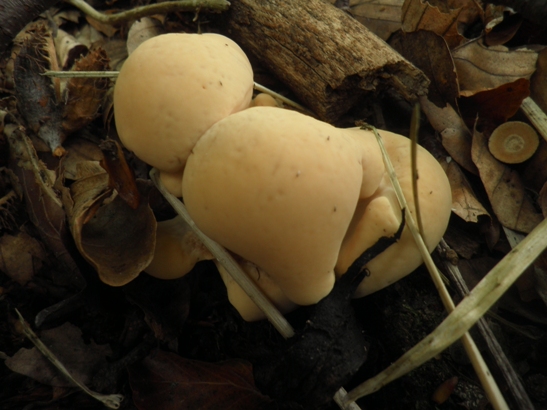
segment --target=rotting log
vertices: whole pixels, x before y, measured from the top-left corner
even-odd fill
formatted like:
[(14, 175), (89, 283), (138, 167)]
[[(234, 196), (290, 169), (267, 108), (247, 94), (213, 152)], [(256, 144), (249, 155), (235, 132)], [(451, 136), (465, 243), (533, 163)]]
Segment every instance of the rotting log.
[(227, 21), (229, 35), (241, 44), (246, 51), (254, 54), (258, 60), (291, 89), (297, 97), (316, 113), (324, 121), (333, 122), (367, 97), (384, 90), (392, 90), (411, 102), (418, 96), (426, 94), (429, 81), (423, 73), (352, 17), (323, 0), (233, 0)]

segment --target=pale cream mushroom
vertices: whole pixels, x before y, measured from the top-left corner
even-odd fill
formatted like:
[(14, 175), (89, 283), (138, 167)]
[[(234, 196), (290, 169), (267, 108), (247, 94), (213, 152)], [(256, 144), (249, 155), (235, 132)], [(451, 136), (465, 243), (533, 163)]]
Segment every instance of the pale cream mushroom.
[[(295, 309), (298, 305), (290, 301), (272, 278), (265, 272), (252, 263), (236, 256), (236, 259), (239, 265), (249, 278), (251, 278), (266, 298), (270, 300), (275, 307), (282, 313), (286, 313)], [(215, 260), (215, 263), (227, 290), (228, 299), (232, 305), (239, 313), (244, 320), (249, 321), (255, 321), (264, 319), (266, 317), (263, 311), (257, 306), (219, 262)]]
[(258, 95), (254, 97), (250, 104), (250, 107), (259, 106), (263, 106), (280, 107), (280, 105), (274, 97), (268, 94), (264, 93), (259, 93)]
[[(355, 259), (371, 246), (382, 236), (392, 236), (401, 224), (402, 213), (392, 185), (386, 172), (373, 195), (360, 197), (351, 222), (341, 247), (338, 260), (335, 269), (337, 276), (344, 274)], [(418, 178), (418, 190), (422, 222), (424, 229), (424, 239), (430, 252), (435, 248), (447, 228), (452, 206), (451, 189), (445, 173), (433, 156), (423, 148), (418, 146), (417, 156)], [(356, 291), (355, 297), (361, 297), (381, 289), (400, 279), (415, 270), (424, 261), (409, 229), (405, 227), (399, 241), (391, 246), (367, 264), (370, 275), (363, 280)], [(412, 184), (410, 141), (400, 135), (386, 131), (378, 130), (392, 162), (410, 211), (416, 219)], [(345, 130), (362, 144), (363, 152), (375, 152), (378, 144), (372, 132), (359, 129)]]
[(536, 151), (539, 145), (539, 138), (537, 132), (529, 124), (518, 121), (511, 121), (503, 124), (496, 128), (492, 133), (489, 139), (488, 146), (490, 151), (495, 158), (502, 162), (510, 164), (514, 164), (523, 162), (530, 158)]
[[(270, 277), (292, 303), (303, 305), (313, 304), (328, 294), (334, 285), (335, 273), (343, 273), (360, 254), (380, 237), (392, 235), (399, 226), (401, 212), (388, 184), (382, 157), (374, 136), (370, 131), (338, 129), (300, 113), (268, 107), (254, 107), (221, 120), (207, 131), (194, 148), (183, 177), (183, 194), (189, 213), (203, 232), (233, 252), (254, 263)], [(437, 244), (447, 226), (451, 205), (450, 186), (442, 168), (427, 151), (419, 149), (420, 196), (426, 210), (433, 212), (424, 219), (427, 245), (431, 248)], [(405, 232), (397, 251), (383, 260), (382, 265), (374, 260), (368, 265), (376, 279), (366, 278), (357, 294), (365, 294), (381, 288), (411, 272), (421, 263), (421, 257), (415, 245), (409, 241)], [(383, 132), (383, 136), (406, 194), (410, 180), (410, 169), (408, 160), (409, 140), (401, 136)], [(371, 236), (365, 237), (364, 233), (368, 228)]]
[(162, 173), (162, 179), (173, 194), (181, 197), (180, 183), (186, 160), (196, 142), (206, 130), (219, 120), (248, 107), (253, 93), (253, 72), (249, 61), (239, 46), (227, 37), (216, 34), (182, 34), (161, 35), (150, 39), (139, 45), (122, 66), (114, 88), (114, 111), (117, 131), (123, 144), (145, 162), (157, 168)]
[[(218, 122), (206, 132), (198, 142), (188, 160), (183, 179), (183, 196), (189, 213), (199, 228), (207, 235), (234, 253), (254, 263), (271, 276), (289, 299), (298, 304), (307, 305), (315, 303), (329, 293), (335, 281), (334, 269), (339, 249), (354, 212), (360, 194), (363, 171), (362, 157), (357, 143), (343, 134), (342, 130), (299, 113), (272, 107), (253, 107), (230, 116)], [(380, 182), (383, 172), (383, 167), (369, 170)]]
[(214, 257), (206, 248), (196, 235), (180, 216), (178, 216), (170, 220), (157, 222), (156, 235), (156, 245), (153, 258), (151, 262), (145, 270), (145, 272), (154, 277), (161, 279), (176, 279), (182, 277), (192, 270), (196, 263), (203, 260), (210, 260)]

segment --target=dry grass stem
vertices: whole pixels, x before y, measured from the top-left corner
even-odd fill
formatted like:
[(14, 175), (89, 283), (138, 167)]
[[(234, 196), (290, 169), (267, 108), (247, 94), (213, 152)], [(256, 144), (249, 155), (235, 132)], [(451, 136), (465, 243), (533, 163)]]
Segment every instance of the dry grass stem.
[(521, 108), (527, 117), (534, 126), (541, 136), (547, 141), (547, 115), (535, 102), (531, 97), (526, 97), (521, 104)]
[(97, 393), (91, 390), (86, 386), (74, 378), (66, 368), (60, 361), (37, 336), (32, 330), (19, 311), (14, 309), (18, 316), (21, 327), (24, 334), (36, 347), (59, 371), (65, 378), (90, 396), (104, 404), (107, 408), (114, 409), (118, 409), (125, 396), (117, 394), (107, 395)]

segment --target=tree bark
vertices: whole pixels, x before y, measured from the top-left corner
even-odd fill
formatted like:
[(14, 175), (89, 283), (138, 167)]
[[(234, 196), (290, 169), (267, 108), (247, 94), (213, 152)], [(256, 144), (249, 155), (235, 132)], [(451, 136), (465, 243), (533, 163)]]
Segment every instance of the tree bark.
[(333, 122), (363, 100), (377, 92), (390, 89), (395, 91), (410, 102), (417, 96), (426, 94), (429, 81), (423, 73), (406, 60), (383, 41), (350, 16), (323, 0), (233, 0), (228, 19), (229, 34), (247, 51), (252, 53), (323, 120)]

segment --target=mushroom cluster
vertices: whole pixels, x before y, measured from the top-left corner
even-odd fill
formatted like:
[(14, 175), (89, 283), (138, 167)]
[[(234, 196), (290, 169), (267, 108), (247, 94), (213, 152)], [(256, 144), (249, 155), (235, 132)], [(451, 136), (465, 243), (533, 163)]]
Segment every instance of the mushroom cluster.
[[(330, 292), (337, 276), (344, 274), (353, 261), (381, 237), (395, 234), (401, 222), (400, 207), (385, 169), (379, 146), (372, 132), (359, 129), (340, 129), (297, 112), (268, 107), (254, 107), (229, 116), (212, 126), (197, 142), (188, 160), (182, 183), (183, 198), (189, 213), (204, 233), (241, 257), (256, 264), (264, 272), (255, 279), (271, 282), (263, 289), (276, 305), (283, 307), (289, 301), (297, 305), (309, 305), (317, 302)], [(418, 151), (419, 192), (425, 241), (430, 251), (438, 244), (447, 226), (452, 204), (450, 187), (446, 176), (437, 161), (421, 147)], [(383, 288), (408, 274), (422, 263), (422, 258), (409, 230), (405, 228), (400, 241), (366, 265), (371, 274), (359, 285), (356, 296), (363, 296)], [(396, 134), (380, 131), (412, 213), (416, 212), (413, 203), (409, 139)], [(237, 297), (229, 295), (232, 303), (244, 317), (262, 317), (257, 309), (249, 311), (251, 305), (243, 293)]]
[[(200, 43), (199, 35), (180, 35), (170, 35), (177, 46), (177, 53), (194, 57), (173, 59), (172, 45), (158, 37), (140, 45), (124, 65), (116, 84), (114, 104), (116, 123), (121, 140), (142, 159), (160, 170), (162, 179), (174, 194), (182, 197), (190, 215), (204, 233), (236, 255), (243, 269), (281, 311), (286, 312), (297, 306), (316, 303), (330, 292), (337, 277), (342, 276), (354, 260), (381, 237), (395, 234), (401, 222), (401, 211), (387, 174), (379, 147), (372, 132), (360, 129), (339, 129), (301, 113), (275, 107), (275, 100), (266, 98), (251, 105), (252, 70), (243, 52), (232, 41), (216, 35), (202, 35), (210, 38)], [(425, 240), (430, 251), (437, 245), (446, 229), (451, 210), (451, 191), (447, 178), (438, 162), (424, 149), (418, 148), (419, 196)], [(359, 286), (356, 296), (363, 296), (385, 287), (411, 272), (422, 263), (422, 257), (406, 227), (400, 241), (367, 264), (370, 275)], [(173, 278), (185, 274), (196, 261), (211, 256), (194, 253), (177, 236), (190, 237), (173, 222), (158, 230), (158, 242), (166, 246), (157, 250), (149, 271), (156, 276)], [(409, 140), (391, 132), (380, 131), (405, 195), (414, 214)], [(258, 320), (265, 316), (220, 266), (221, 275), (227, 286), (230, 301), (246, 320)], [(129, 86), (129, 78), (154, 73), (159, 69), (165, 75), (157, 91), (145, 93), (144, 87)], [(232, 63), (219, 63), (218, 57), (223, 51)], [(181, 266), (174, 269), (164, 262), (170, 259)], [(136, 125), (136, 118), (145, 119), (146, 125)], [(182, 261), (182, 254), (190, 255), (191, 262)], [(212, 77), (199, 77), (206, 71), (214, 73)], [(198, 55), (196, 48), (199, 42), (204, 49)], [(191, 40), (179, 39), (180, 36), (191, 36)], [(200, 80), (188, 79), (195, 73)], [(187, 53), (185, 46), (195, 47)], [(235, 95), (228, 98), (228, 90)]]

